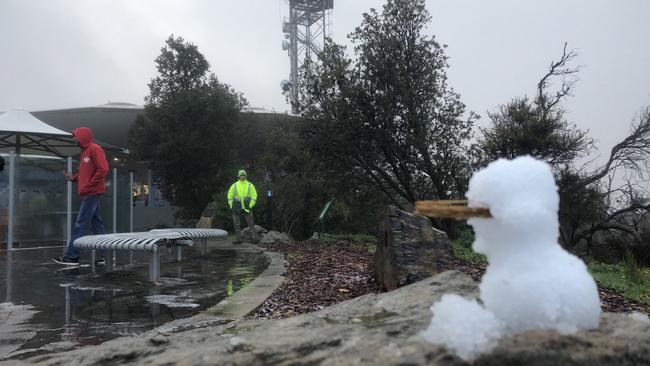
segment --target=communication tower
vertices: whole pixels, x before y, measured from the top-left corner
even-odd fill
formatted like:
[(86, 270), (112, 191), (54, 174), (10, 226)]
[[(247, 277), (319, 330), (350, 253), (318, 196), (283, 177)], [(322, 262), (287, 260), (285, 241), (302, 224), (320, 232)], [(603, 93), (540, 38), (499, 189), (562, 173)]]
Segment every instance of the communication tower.
[(293, 113), (297, 113), (299, 70), (307, 59), (322, 51), (325, 39), (331, 36), (331, 15), (333, 8), (333, 0), (285, 0), (289, 7), (289, 19), (284, 20), (282, 26), (284, 37), (282, 44), (282, 48), (287, 51), (290, 59), (290, 75), (289, 80), (283, 80), (281, 86), (284, 92), (289, 94)]

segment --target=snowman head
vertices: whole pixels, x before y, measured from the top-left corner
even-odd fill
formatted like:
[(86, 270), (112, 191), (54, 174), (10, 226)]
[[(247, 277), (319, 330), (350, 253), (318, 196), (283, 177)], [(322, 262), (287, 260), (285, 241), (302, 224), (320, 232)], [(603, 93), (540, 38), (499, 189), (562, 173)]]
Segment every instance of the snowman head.
[(550, 166), (546, 163), (528, 156), (523, 156), (512, 160), (500, 159), (491, 163), (485, 168), (474, 174), (470, 180), (467, 195), (470, 207), (488, 206), (493, 218), (473, 218), (467, 221), (474, 229), (476, 236), (474, 248), (477, 252), (492, 256), (549, 245), (556, 245), (559, 231), (558, 219), (559, 199), (555, 182)]

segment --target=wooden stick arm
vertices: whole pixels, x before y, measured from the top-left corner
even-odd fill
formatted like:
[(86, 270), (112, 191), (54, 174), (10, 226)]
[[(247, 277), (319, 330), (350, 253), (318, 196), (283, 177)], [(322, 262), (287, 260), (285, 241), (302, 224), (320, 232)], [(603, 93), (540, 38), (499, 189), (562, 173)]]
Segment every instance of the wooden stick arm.
[(465, 200), (438, 200), (436, 201), (416, 201), (415, 206), (415, 213), (430, 217), (443, 218), (452, 218), (458, 220), (465, 220), (469, 218), (476, 217), (491, 218), (492, 216), (488, 207), (467, 207), (469, 201)]

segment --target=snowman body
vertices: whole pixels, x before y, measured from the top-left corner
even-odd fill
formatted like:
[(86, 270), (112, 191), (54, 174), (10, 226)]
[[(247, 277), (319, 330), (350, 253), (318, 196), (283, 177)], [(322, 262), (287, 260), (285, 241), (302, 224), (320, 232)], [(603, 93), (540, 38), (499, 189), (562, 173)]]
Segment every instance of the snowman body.
[(502, 322), (507, 333), (516, 333), (527, 330), (540, 329), (553, 329), (567, 334), (582, 329), (592, 329), (597, 327), (601, 310), (596, 284), (582, 261), (562, 248), (558, 242), (559, 230), (558, 218), (559, 198), (552, 172), (547, 164), (530, 157), (521, 157), (513, 160), (497, 160), (471, 178), (467, 195), (471, 206), (488, 206), (493, 218), (473, 218), (468, 221), (475, 231), (474, 251), (485, 254), (489, 263), (480, 285), (480, 297), (486, 309)]

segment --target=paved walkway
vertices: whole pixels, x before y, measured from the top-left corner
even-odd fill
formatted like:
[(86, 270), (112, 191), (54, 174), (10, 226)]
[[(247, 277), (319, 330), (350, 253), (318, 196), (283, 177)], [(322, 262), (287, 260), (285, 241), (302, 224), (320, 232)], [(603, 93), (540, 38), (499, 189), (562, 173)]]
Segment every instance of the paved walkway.
[[(223, 300), (204, 312), (233, 320), (241, 319), (253, 311), (263, 303), (282, 282), (284, 279), (285, 261), (282, 253), (272, 252), (264, 252), (271, 261), (268, 267), (254, 280), (241, 290), (237, 291), (234, 295)], [(264, 250), (255, 245), (245, 243), (238, 245), (230, 245), (234, 247), (243, 247), (242, 249)]]
[(284, 280), (285, 262), (282, 253), (266, 252), (261, 248), (255, 245), (247, 243), (234, 245), (229, 241), (213, 241), (209, 243), (210, 248), (229, 250), (263, 252), (270, 259), (270, 263), (266, 269), (247, 286), (210, 308), (195, 316), (170, 322), (153, 330), (162, 334), (175, 333), (181, 331), (225, 324), (242, 319), (262, 304)]

